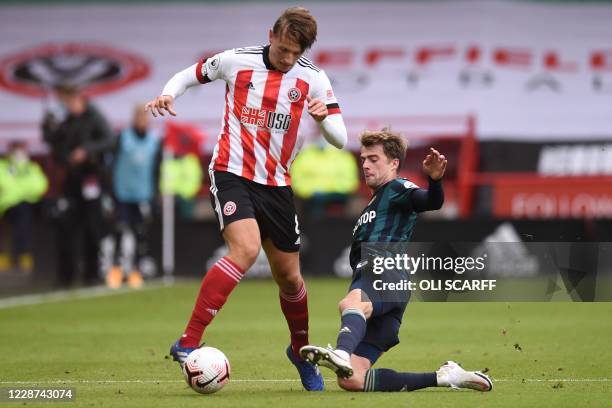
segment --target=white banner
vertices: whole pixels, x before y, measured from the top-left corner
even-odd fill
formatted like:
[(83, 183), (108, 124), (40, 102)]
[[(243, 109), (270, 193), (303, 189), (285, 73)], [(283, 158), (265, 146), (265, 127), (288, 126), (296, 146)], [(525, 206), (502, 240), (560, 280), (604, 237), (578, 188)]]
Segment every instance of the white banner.
[[(545, 139), (612, 138), (612, 6), (604, 4), (589, 5), (498, 1), (449, 1), (440, 2), (313, 4), (309, 7), (319, 22), (319, 38), (308, 56), (331, 77), (345, 118), (351, 130), (372, 123), (400, 123), (407, 117), (458, 116), (475, 115), (478, 138)], [(44, 85), (69, 77), (87, 83), (96, 103), (118, 127), (129, 120), (134, 102), (147, 100), (158, 94), (171, 75), (209, 53), (234, 47), (266, 44), (268, 29), (284, 8), (283, 4), (236, 4), (222, 5), (48, 6), (0, 7), (0, 138), (38, 136), (37, 126), (45, 106)], [(199, 122), (214, 139), (222, 116), (224, 84), (217, 82), (192, 89), (177, 102), (178, 120)]]

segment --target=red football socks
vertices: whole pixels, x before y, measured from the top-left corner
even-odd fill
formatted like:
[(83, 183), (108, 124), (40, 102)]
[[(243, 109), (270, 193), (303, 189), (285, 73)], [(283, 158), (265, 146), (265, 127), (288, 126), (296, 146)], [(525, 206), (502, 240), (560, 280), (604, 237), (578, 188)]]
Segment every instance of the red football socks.
[(187, 347), (194, 348), (198, 347), (205, 329), (225, 303), (229, 295), (244, 275), (244, 271), (238, 266), (226, 257), (223, 257), (207, 272), (202, 282), (190, 320), (180, 341), (181, 347)]
[(307, 292), (303, 283), (297, 293), (290, 294), (279, 292), (280, 302), (281, 308), (287, 321), (291, 337), (291, 345), (294, 356), (301, 360), (299, 353), (300, 348), (308, 344), (308, 317)]

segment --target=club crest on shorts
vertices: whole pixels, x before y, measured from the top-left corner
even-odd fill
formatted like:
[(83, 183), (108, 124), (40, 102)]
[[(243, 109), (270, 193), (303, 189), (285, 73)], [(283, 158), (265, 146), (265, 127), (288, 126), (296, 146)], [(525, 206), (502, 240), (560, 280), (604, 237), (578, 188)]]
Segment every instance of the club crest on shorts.
[(296, 102), (300, 100), (302, 95), (300, 89), (295, 87), (293, 88), (291, 88), (288, 92), (288, 97), (291, 102)]
[(237, 207), (234, 201), (229, 201), (225, 203), (223, 208), (223, 212), (225, 216), (229, 216), (235, 213)]

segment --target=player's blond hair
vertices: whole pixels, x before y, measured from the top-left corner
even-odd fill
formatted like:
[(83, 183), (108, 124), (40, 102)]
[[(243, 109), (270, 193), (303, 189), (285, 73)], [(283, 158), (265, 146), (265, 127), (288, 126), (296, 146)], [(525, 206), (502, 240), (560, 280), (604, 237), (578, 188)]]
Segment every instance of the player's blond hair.
[(274, 34), (283, 37), (287, 37), (300, 45), (302, 52), (311, 47), (316, 40), (317, 32), (317, 24), (315, 19), (308, 10), (302, 7), (292, 7), (285, 10), (283, 14), (277, 19), (272, 29)]
[(398, 171), (402, 165), (405, 158), (408, 145), (407, 141), (400, 133), (394, 132), (389, 128), (386, 127), (382, 129), (375, 131), (366, 130), (361, 134), (360, 139), (361, 146), (366, 147), (371, 147), (375, 145), (382, 145), (384, 154), (390, 159), (399, 159)]

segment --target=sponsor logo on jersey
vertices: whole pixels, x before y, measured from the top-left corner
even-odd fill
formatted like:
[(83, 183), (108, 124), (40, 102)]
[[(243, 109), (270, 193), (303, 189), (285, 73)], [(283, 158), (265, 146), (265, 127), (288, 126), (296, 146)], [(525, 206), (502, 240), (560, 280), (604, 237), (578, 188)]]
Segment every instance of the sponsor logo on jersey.
[(334, 98), (334, 94), (332, 89), (328, 89), (326, 92), (326, 96), (328, 100)]
[(253, 125), (259, 127), (271, 129), (281, 130), (285, 131), (289, 129), (291, 121), (291, 115), (289, 114), (280, 113), (256, 108), (243, 107), (241, 113), (240, 122), (245, 125)]
[(372, 210), (365, 212), (361, 215), (356, 224), (353, 230), (354, 235), (356, 231), (361, 225), (369, 223), (373, 221), (376, 217), (376, 211)]
[(225, 216), (229, 216), (235, 213), (237, 207), (234, 201), (229, 201), (227, 202), (226, 202), (223, 208), (223, 212)]
[(302, 95), (300, 89), (295, 87), (288, 90), (288, 97), (291, 102), (296, 102), (300, 100)]
[(0, 58), (0, 88), (22, 95), (33, 97), (39, 97), (47, 95), (51, 88), (59, 84), (72, 83), (79, 86), (85, 95), (91, 96), (111, 93), (148, 77), (150, 70), (150, 64), (139, 55), (113, 47), (99, 44), (77, 43), (52, 43), (37, 46), (16, 52), (7, 54)]

